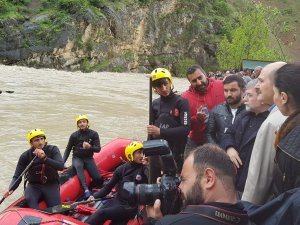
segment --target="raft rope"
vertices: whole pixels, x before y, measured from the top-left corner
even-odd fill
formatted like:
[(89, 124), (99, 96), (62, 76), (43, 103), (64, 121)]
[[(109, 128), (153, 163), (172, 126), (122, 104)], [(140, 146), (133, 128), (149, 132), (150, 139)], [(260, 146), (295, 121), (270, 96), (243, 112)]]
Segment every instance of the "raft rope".
[(59, 219), (44, 221), (40, 222), (36, 222), (28, 223), (23, 217), (20, 212), (19, 212), (15, 209), (8, 209), (10, 210), (6, 210), (5, 212), (0, 213), (1, 214), (2, 214), (9, 211), (16, 212), (20, 217), (23, 222), (28, 225), (37, 225), (51, 223), (55, 222), (59, 222), (63, 224), (69, 225), (73, 225), (75, 223), (69, 223), (63, 220), (59, 220)]
[(136, 222), (134, 221), (137, 221), (139, 225), (141, 225), (140, 220), (141, 216), (142, 218), (143, 210), (145, 208), (140, 208), (142, 209), (138, 209), (137, 213), (134, 218), (134, 219), (131, 223), (130, 225), (132, 225)]

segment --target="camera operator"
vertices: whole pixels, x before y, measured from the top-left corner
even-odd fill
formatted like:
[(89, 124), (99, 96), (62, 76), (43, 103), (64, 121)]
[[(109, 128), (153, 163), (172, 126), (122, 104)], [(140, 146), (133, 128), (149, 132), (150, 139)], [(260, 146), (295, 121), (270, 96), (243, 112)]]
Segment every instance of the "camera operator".
[(242, 203), (238, 203), (235, 187), (235, 182), (236, 170), (229, 157), (221, 148), (213, 144), (205, 144), (190, 152), (184, 162), (181, 174), (181, 181), (179, 188), (181, 189), (183, 202), (185, 207), (183, 209), (179, 214), (163, 216), (160, 209), (161, 204), (160, 200), (156, 200), (153, 207), (147, 206), (147, 212), (148, 220), (146, 224), (150, 224), (165, 225), (170, 224), (183, 225), (204, 224), (208, 225), (223, 224), (236, 224), (240, 225), (248, 224), (248, 218), (247, 214), (243, 209)]
[(126, 182), (132, 182), (136, 184), (143, 184), (147, 183), (148, 179), (145, 173), (146, 166), (144, 164), (143, 143), (136, 141), (134, 141), (127, 145), (125, 150), (125, 154), (128, 161), (124, 164), (118, 167), (115, 171), (110, 181), (98, 192), (92, 195), (88, 200), (92, 200), (95, 198), (102, 198), (109, 194), (113, 188), (117, 185), (118, 192), (114, 199), (108, 202), (85, 221), (85, 223), (92, 225), (98, 225), (103, 224), (107, 220), (111, 220), (115, 223), (119, 223), (126, 224), (129, 219), (134, 217), (138, 211), (138, 204), (131, 204), (129, 197), (125, 191), (124, 193), (123, 184)]

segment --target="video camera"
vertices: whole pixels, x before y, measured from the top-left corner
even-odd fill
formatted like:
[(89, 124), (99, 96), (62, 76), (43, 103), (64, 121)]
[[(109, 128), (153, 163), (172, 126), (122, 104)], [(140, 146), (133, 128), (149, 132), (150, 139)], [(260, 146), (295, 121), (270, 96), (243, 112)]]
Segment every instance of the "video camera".
[(162, 139), (157, 140), (151, 140), (143, 142), (143, 147), (145, 156), (160, 156), (160, 162), (163, 173), (160, 183), (156, 184), (139, 184), (137, 185), (133, 182), (125, 182), (123, 186), (123, 190), (126, 191), (132, 204), (140, 203), (139, 204), (149, 205), (153, 204), (156, 199), (161, 199), (161, 210), (164, 215), (169, 214), (173, 214), (178, 212), (181, 205), (180, 193), (178, 187), (180, 183), (180, 179), (177, 174), (177, 166), (167, 141)]

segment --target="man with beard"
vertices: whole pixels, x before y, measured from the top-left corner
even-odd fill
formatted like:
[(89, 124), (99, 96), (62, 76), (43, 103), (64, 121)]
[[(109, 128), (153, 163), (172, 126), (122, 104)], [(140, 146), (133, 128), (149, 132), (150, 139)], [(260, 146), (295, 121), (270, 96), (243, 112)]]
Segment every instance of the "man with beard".
[(244, 92), (245, 86), (245, 82), (240, 76), (236, 75), (231, 75), (226, 78), (223, 82), (224, 86), (224, 91), (225, 103), (220, 104), (213, 108), (209, 115), (207, 131), (207, 140), (209, 143), (220, 144), (223, 136), (226, 131), (233, 123), (235, 119), (241, 112), (245, 110), (245, 106), (242, 103), (242, 97)]
[(182, 193), (182, 197), (184, 205), (183, 209), (179, 214), (163, 216), (160, 209), (161, 200), (156, 200), (153, 207), (147, 207), (148, 224), (165, 225), (171, 224), (182, 225), (190, 224), (188, 225), (204, 224), (208, 225), (225, 224), (234, 224), (243, 225), (248, 224), (248, 218), (247, 214), (243, 209), (243, 205), (238, 201), (235, 189), (235, 179), (236, 171), (235, 167), (225, 152), (215, 144), (205, 144), (190, 152), (185, 160), (181, 174), (181, 182), (179, 186)]
[(25, 172), (25, 179), (28, 183), (24, 191), (26, 202), (30, 208), (39, 209), (39, 202), (44, 199), (48, 207), (52, 207), (61, 203), (59, 188), (59, 178), (58, 171), (63, 169), (63, 162), (61, 154), (57, 146), (47, 144), (46, 135), (44, 131), (40, 129), (34, 129), (28, 132), (27, 138), (30, 148), (21, 154), (12, 180), (9, 187), (9, 191), (6, 197), (11, 194), (17, 189), (21, 182), (23, 173)]
[(189, 102), (191, 119), (191, 128), (185, 149), (185, 155), (189, 151), (196, 147), (205, 143), (206, 142), (205, 135), (207, 124), (208, 115), (207, 111), (209, 111), (215, 106), (223, 102), (224, 102), (224, 97), (223, 84), (221, 80), (216, 80), (211, 78), (207, 78), (206, 72), (198, 65), (193, 65), (188, 68), (186, 75), (187, 78), (190, 83), (189, 89), (183, 93), (182, 92), (182, 97), (186, 98)]

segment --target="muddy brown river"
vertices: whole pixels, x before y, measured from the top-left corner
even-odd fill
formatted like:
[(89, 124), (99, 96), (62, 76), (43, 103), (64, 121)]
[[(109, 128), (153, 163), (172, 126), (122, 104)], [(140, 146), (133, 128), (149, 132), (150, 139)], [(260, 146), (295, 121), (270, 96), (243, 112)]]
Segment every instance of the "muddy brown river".
[[(85, 114), (89, 117), (91, 128), (97, 131), (100, 136), (101, 146), (118, 137), (145, 140), (147, 136), (146, 131), (146, 126), (148, 122), (149, 84), (149, 79), (146, 74), (98, 72), (88, 73), (59, 71), (48, 69), (37, 69), (22, 67), (0, 65), (0, 102), (0, 164), (1, 168), (0, 191), (0, 198), (7, 191), (18, 160), (21, 153), (29, 148), (27, 141), (27, 132), (34, 128), (42, 128), (46, 133), (49, 144), (57, 145), (63, 155), (70, 134), (76, 130), (75, 118), (77, 114)], [(1, 211), (11, 203), (23, 194), (23, 182), (17, 190), (0, 205)], [(174, 78), (175, 89), (180, 93), (189, 86), (187, 79)], [(68, 160), (67, 165), (71, 165), (71, 155)], [(158, 97), (154, 94), (153, 99)]]

